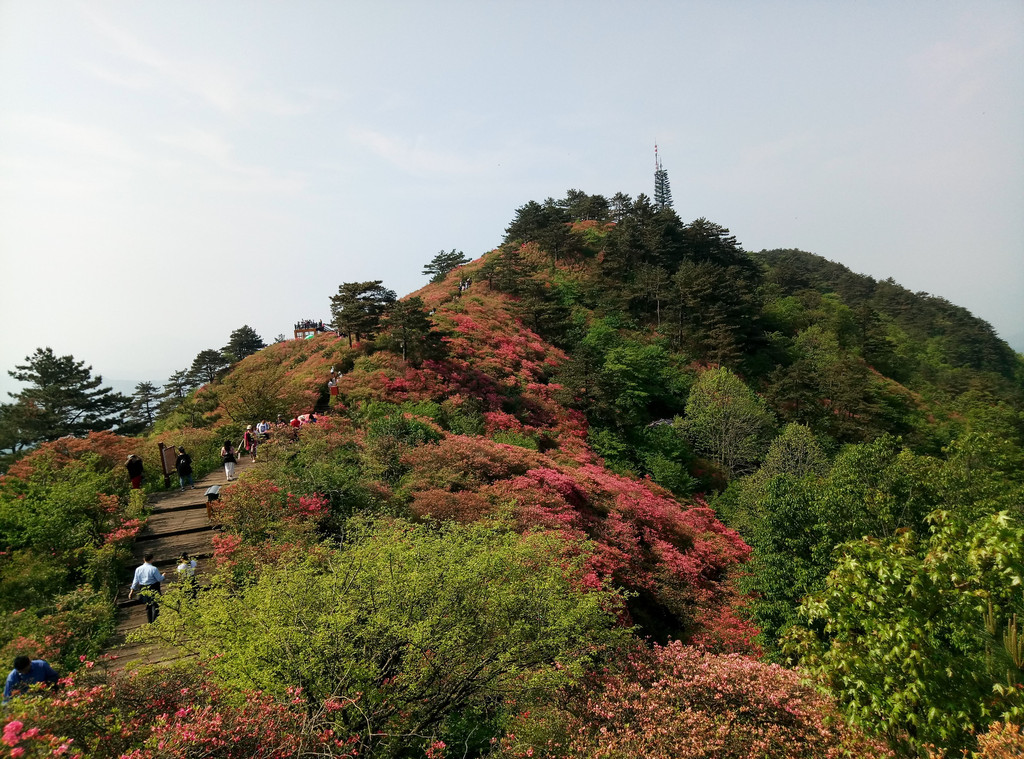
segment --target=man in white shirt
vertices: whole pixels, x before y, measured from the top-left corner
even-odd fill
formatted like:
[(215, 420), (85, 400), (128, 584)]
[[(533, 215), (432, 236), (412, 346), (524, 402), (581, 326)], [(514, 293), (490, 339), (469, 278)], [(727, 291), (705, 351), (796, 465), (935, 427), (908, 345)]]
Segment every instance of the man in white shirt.
[(145, 553), (144, 558), (144, 563), (136, 569), (131, 587), (128, 594), (128, 600), (132, 598), (135, 591), (141, 588), (141, 595), (145, 598), (148, 622), (152, 623), (156, 618), (159, 612), (158, 605), (158, 597), (161, 593), (160, 583), (166, 579), (152, 563), (153, 557), (152, 553)]

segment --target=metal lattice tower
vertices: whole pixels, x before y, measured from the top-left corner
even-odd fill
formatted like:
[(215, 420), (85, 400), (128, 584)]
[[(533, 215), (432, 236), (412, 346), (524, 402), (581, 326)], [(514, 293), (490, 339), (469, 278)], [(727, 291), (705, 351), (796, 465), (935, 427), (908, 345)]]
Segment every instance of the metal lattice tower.
[(658, 152), (657, 142), (655, 145), (655, 176), (654, 199), (655, 205), (659, 208), (671, 208), (673, 204), (667, 171), (663, 167)]

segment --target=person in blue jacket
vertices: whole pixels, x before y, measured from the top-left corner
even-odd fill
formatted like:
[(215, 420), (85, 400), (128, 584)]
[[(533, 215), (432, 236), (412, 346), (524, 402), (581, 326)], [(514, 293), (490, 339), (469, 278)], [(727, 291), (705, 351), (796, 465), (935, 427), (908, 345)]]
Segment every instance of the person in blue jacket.
[(6, 678), (3, 696), (3, 704), (7, 704), (13, 696), (28, 690), (31, 685), (39, 683), (44, 683), (50, 686), (55, 685), (59, 679), (58, 675), (46, 661), (41, 659), (32, 660), (25, 656), (17, 656), (14, 661), (14, 667)]

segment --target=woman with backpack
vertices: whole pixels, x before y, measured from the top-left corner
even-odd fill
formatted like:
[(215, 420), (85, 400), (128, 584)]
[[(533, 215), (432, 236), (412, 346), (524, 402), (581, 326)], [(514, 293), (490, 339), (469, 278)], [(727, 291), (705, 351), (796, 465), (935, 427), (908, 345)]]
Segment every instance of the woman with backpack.
[(183, 447), (178, 447), (179, 454), (176, 459), (175, 466), (179, 479), (181, 491), (184, 492), (187, 482), (191, 487), (191, 489), (195, 489), (192, 465), (192, 460), (190, 456)]
[(226, 478), (230, 483), (234, 478), (235, 465), (237, 460), (236, 453), (231, 440), (226, 440), (221, 450), (221, 455), (225, 470)]

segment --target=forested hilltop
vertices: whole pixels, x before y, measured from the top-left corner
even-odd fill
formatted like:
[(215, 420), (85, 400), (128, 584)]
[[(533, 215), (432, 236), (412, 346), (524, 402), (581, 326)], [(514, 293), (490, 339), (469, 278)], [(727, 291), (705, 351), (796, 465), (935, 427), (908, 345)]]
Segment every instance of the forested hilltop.
[[(97, 408), (83, 429), (57, 426), (78, 414), (65, 394), (58, 409), (46, 369), (64, 360), (89, 398), (109, 401), (82, 365), (41, 350), (20, 368), (31, 389), (3, 409), (0, 441), (16, 459), (0, 483), (2, 656), (42, 656), (74, 673), (62, 693), (11, 701), (4, 736), (10, 754), (110, 757), (654, 757), (1015, 756), (1024, 750), (1024, 646), (1016, 615), (1024, 614), (1024, 362), (984, 322), (957, 306), (796, 250), (745, 252), (727, 228), (701, 218), (684, 224), (665, 201), (571, 191), (515, 210), (500, 247), (473, 262), (455, 249), (424, 263), (431, 283), (400, 301), (380, 281), (342, 283), (329, 304), (333, 331), (267, 345), (246, 326), (177, 377), (133, 437), (114, 434), (110, 407)], [(158, 621), (143, 632), (197, 658), (154, 672), (109, 676), (97, 661), (113, 626), (113, 590), (126, 580), (128, 550), (147, 513), (139, 498), (130, 499), (123, 456), (135, 451), (156, 471), (156, 441), (189, 447), (201, 472), (216, 468), (219, 444), (262, 420), (289, 419), (316, 409), (319, 419), (298, 429), (277, 425), (240, 481), (222, 490), (211, 585), (194, 600), (170, 591)]]

